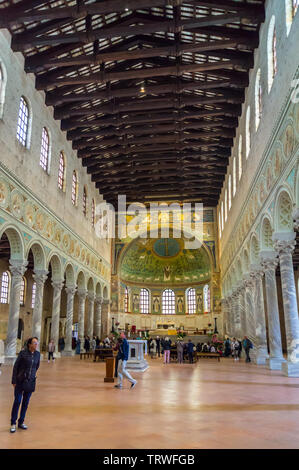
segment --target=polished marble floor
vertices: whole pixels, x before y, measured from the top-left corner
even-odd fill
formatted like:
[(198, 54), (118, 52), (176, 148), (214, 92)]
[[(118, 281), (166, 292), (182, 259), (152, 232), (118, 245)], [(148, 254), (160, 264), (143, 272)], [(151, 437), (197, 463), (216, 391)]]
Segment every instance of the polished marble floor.
[(160, 359), (150, 360), (150, 367), (145, 373), (134, 373), (139, 383), (131, 391), (127, 381), (123, 390), (114, 389), (113, 384), (104, 383), (105, 364), (82, 361), (77, 357), (58, 359), (54, 364), (43, 361), (39, 370), (37, 390), (32, 396), (25, 421), (29, 428), (25, 431), (19, 430), (14, 434), (9, 434), (10, 414), (13, 398), (13, 388), (10, 383), (12, 367), (3, 365), (0, 380), (0, 448), (44, 449), (105, 448), (133, 449), (138, 448), (156, 449), (199, 448), (294, 448), (299, 449), (299, 379), (283, 377), (279, 371), (270, 371), (262, 366), (240, 362), (235, 363), (230, 359), (222, 359), (220, 363), (210, 359), (203, 359), (195, 365), (163, 364)]

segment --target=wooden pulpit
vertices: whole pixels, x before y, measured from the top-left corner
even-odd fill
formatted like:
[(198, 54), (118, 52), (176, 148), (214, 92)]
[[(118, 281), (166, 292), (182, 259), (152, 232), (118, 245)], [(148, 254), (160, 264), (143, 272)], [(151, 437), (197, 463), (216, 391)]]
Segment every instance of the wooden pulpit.
[(114, 382), (114, 376), (115, 362), (115, 358), (113, 357), (108, 357), (110, 358), (106, 358), (105, 363), (106, 361), (106, 377), (104, 378), (104, 382)]

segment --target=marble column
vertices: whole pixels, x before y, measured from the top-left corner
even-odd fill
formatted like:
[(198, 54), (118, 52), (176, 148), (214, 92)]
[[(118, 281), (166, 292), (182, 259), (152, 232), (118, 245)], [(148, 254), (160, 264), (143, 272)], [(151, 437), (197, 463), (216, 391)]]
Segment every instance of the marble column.
[(256, 353), (256, 331), (255, 327), (254, 300), (254, 294), (255, 296), (254, 288), (255, 282), (251, 279), (249, 275), (248, 277), (244, 282), (246, 290), (245, 295), (245, 300), (246, 322), (246, 331), (245, 335), (250, 339), (253, 344), (254, 348), (251, 353), (252, 360), (254, 360)]
[(295, 236), (295, 232), (287, 233), (274, 233), (273, 235), (274, 247), (279, 256), (280, 266), (284, 312), (287, 342), (287, 349), (288, 355), (287, 362), (282, 364), (282, 370), (284, 375), (294, 377), (299, 377), (299, 324), (297, 298), (296, 293), (294, 273), (292, 254), (296, 245)]
[(78, 289), (77, 294), (78, 292), (78, 337), (80, 340), (80, 352), (84, 352), (84, 331), (85, 311), (85, 306), (86, 302), (87, 290), (83, 289)]
[(19, 318), (20, 308), (20, 297), (22, 281), (22, 278), (26, 270), (28, 262), (21, 260), (10, 260), (10, 267), (11, 279), (9, 301), (9, 314), (8, 321), (7, 336), (5, 342), (5, 363), (13, 363), (16, 358), (16, 352), (18, 329)]
[(232, 327), (232, 336), (234, 337), (238, 336), (239, 332), (239, 328), (240, 324), (239, 322), (238, 301), (238, 296), (237, 289), (235, 288), (232, 293), (232, 303), (233, 309), (232, 307), (233, 315), (233, 319), (232, 317), (233, 322)]
[(43, 304), (44, 284), (47, 279), (48, 271), (44, 270), (34, 270), (33, 278), (36, 284), (35, 299), (33, 312), (32, 325), (32, 336), (36, 336), (39, 340), (40, 343), (41, 339), (42, 315), (43, 308)]
[(244, 283), (243, 281), (239, 289), (239, 307), (240, 311), (241, 331), (241, 335), (239, 339), (243, 339), (243, 338), (246, 334), (246, 316), (245, 301), (245, 297), (246, 289)]
[(91, 341), (94, 335), (93, 329), (94, 331), (94, 307), (95, 295), (92, 293), (88, 293), (88, 317), (87, 334), (89, 337)]
[(50, 339), (54, 339), (55, 349), (55, 357), (60, 357), (60, 354), (58, 350), (59, 330), (60, 311), (61, 301), (61, 293), (64, 282), (62, 279), (57, 281), (52, 281), (53, 293), (52, 313), (51, 330)]
[(283, 358), (282, 347), (281, 332), (279, 314), (277, 293), (276, 274), (276, 269), (278, 262), (275, 252), (265, 253), (260, 256), (262, 256), (262, 265), (265, 275), (266, 299), (268, 323), (270, 356), (266, 363), (271, 370), (281, 370), (282, 364), (286, 360)]
[(101, 330), (101, 324), (102, 320), (101, 315), (102, 304), (103, 300), (102, 297), (96, 297), (95, 302), (95, 327), (94, 334), (100, 338), (102, 333)]
[(70, 356), (74, 355), (74, 352), (72, 348), (72, 337), (73, 315), (74, 297), (76, 290), (76, 286), (68, 286), (67, 288), (66, 286), (67, 301), (66, 324), (66, 333), (65, 348), (61, 355)]
[(266, 359), (269, 357), (268, 352), (267, 342), (266, 327), (266, 323), (264, 306), (263, 285), (263, 277), (264, 273), (261, 269), (257, 269), (250, 275), (255, 283), (254, 309), (255, 315), (255, 321), (256, 343), (256, 353), (255, 360), (256, 364), (261, 365), (266, 365)]

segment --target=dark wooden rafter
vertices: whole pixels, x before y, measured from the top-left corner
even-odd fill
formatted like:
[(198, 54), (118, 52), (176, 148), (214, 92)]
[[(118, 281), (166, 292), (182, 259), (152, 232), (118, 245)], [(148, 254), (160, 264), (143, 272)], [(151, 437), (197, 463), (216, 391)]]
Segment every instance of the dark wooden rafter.
[(116, 202), (118, 194), (127, 194), (127, 201), (196, 200), (212, 205), (217, 204), (244, 98), (244, 91), (248, 83), (248, 71), (253, 65), (253, 52), (258, 44), (259, 25), (264, 19), (264, 1), (202, 0), (113, 0), (92, 1), (77, 0), (76, 4), (68, 0), (59, 5), (48, 0), (21, 0), (17, 3), (7, 0), (8, 6), (1, 9), (0, 27), (8, 27), (12, 35), (12, 49), (24, 53), (26, 72), (36, 73), (36, 88), (46, 92), (46, 105), (54, 106), (54, 118), (61, 120), (61, 129), (67, 132), (67, 137), (96, 186), (108, 201)]

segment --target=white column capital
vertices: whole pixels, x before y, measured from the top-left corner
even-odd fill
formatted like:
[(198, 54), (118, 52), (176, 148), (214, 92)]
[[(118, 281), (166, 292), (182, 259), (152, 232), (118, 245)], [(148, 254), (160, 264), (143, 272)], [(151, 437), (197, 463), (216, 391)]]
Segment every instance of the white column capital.
[(95, 300), (96, 304), (102, 304), (103, 302), (103, 298), (100, 296), (96, 297)]
[(23, 260), (16, 260), (10, 259), (9, 262), (9, 268), (12, 275), (15, 276), (20, 275), (18, 276), (23, 276), (27, 268), (28, 262), (29, 261)]
[(89, 301), (94, 302), (95, 300), (95, 294), (93, 293), (88, 293), (87, 297)]
[(78, 288), (77, 292), (79, 299), (85, 300), (88, 292), (86, 289)]
[(61, 291), (64, 285), (64, 280), (52, 280), (51, 284), (54, 290), (55, 289), (57, 291)]
[(272, 237), (275, 250), (279, 255), (288, 254), (292, 254), (295, 248), (296, 242), (295, 237), (296, 239), (296, 232), (290, 231), (292, 232), (278, 232), (274, 233)]
[(65, 289), (66, 292), (68, 296), (74, 296), (76, 292), (76, 286), (67, 286)]
[(48, 274), (49, 272), (46, 270), (34, 270), (33, 274), (32, 276), (36, 283), (40, 283), (45, 284), (43, 283), (47, 280)]

